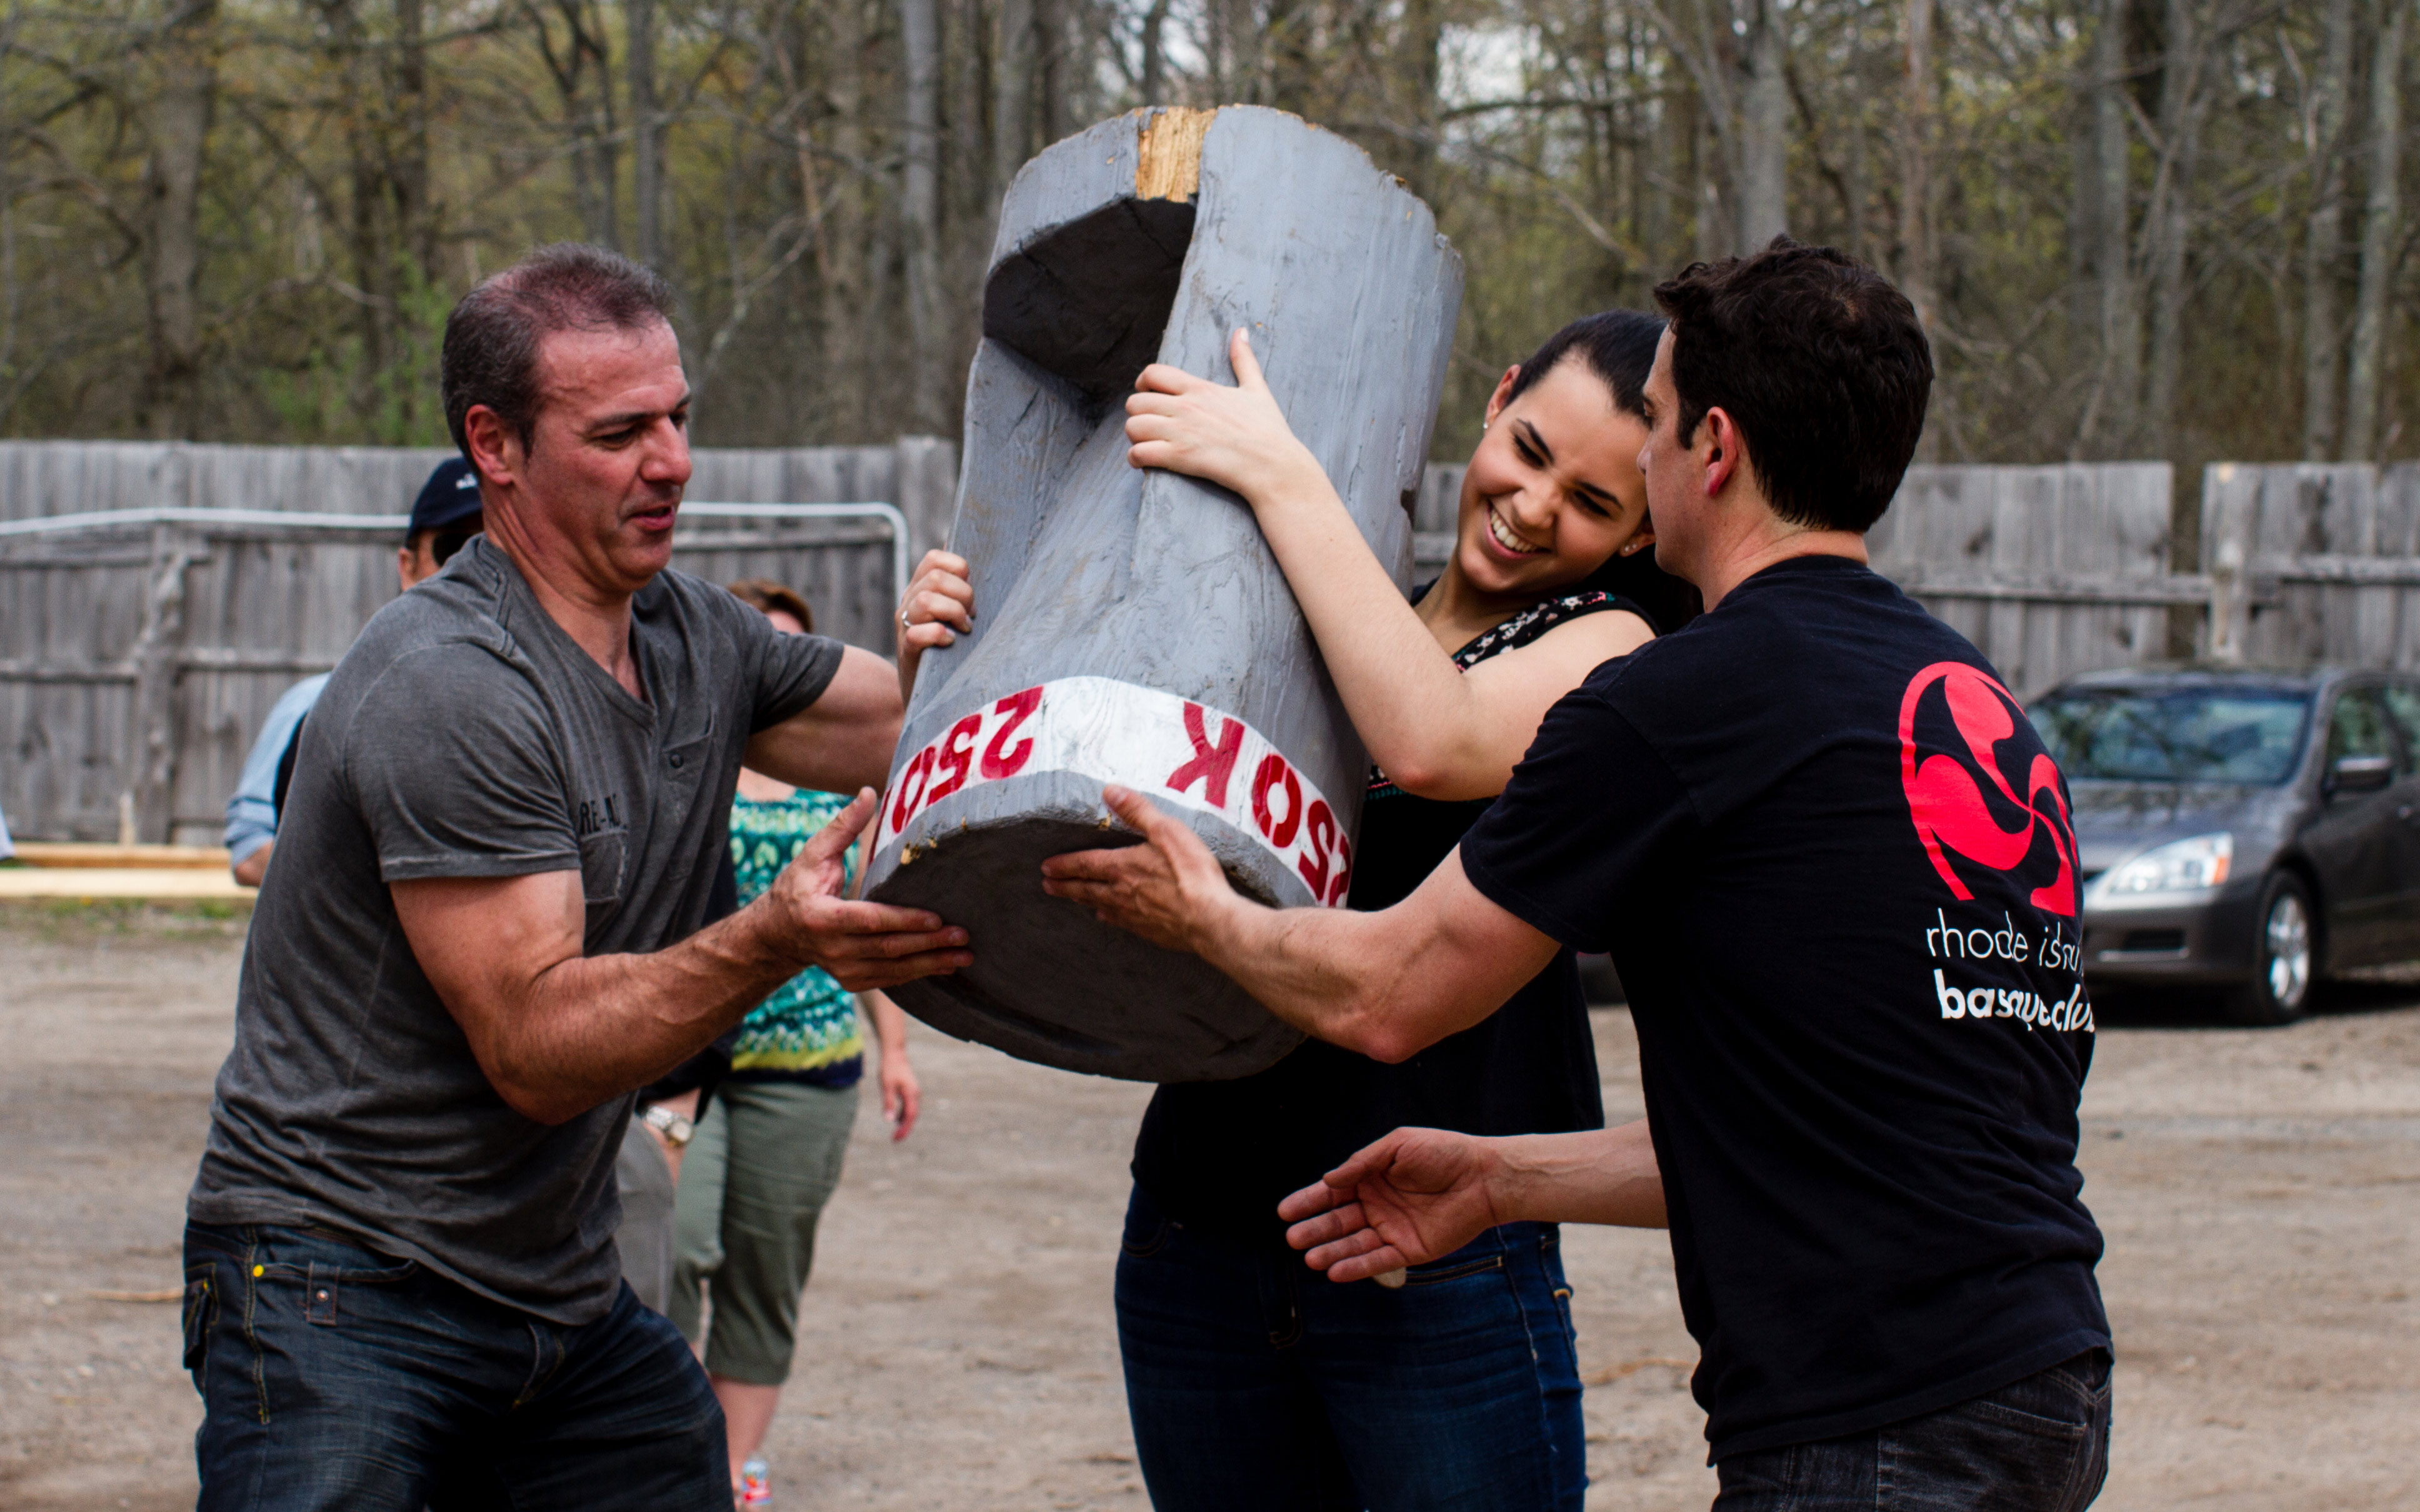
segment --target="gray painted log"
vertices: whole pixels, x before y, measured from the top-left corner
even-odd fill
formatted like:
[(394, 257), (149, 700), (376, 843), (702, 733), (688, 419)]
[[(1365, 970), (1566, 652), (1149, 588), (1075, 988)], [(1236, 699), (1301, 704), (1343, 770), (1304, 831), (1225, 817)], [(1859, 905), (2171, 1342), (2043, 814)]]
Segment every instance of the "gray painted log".
[(1232, 106), (1214, 112), (1141, 111), (1063, 141), (1029, 163), (1008, 194), (985, 292), (985, 337), (971, 367), (954, 548), (971, 563), (979, 609), (974, 633), (923, 661), (867, 874), (871, 897), (933, 908), (971, 932), (975, 966), (895, 990), (900, 1003), (940, 1030), (1063, 1069), (1156, 1082), (1232, 1078), (1273, 1065), (1301, 1036), (1199, 959), (1161, 951), (1041, 892), (1038, 866), (1047, 856), (1120, 841), (1098, 797), (1105, 779), (1136, 786), (1191, 825), (1247, 893), (1284, 905), (1342, 903), (1368, 764), (1281, 574), (1248, 509), (1223, 489), (1126, 466), (1122, 397), (1152, 359), (1233, 382), (1225, 345), (1236, 325), (1248, 325), (1276, 396), (1401, 584), (1409, 569), (1411, 519), (1459, 305), (1461, 264), (1421, 203), (1349, 143), (1281, 112)]

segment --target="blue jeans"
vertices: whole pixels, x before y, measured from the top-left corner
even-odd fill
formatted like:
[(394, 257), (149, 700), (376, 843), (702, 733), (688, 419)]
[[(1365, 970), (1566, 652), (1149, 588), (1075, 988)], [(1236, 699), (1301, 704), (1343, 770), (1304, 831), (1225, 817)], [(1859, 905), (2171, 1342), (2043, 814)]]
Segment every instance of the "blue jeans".
[(1412, 1268), (1403, 1288), (1328, 1282), (1273, 1233), (1259, 1244), (1175, 1224), (1138, 1186), (1127, 1214), (1115, 1293), (1127, 1398), (1142, 1473), (1156, 1512), (1412, 1512), (1428, 1509), (1578, 1512), (1586, 1487), (1580, 1383), (1555, 1227), (1505, 1225), (1436, 1263)]
[(558, 1325), (477, 1295), (411, 1262), (379, 1255), (324, 1230), (188, 1224), (185, 1242), (184, 1362), (206, 1403), (196, 1440), (201, 1510), (330, 1508), (354, 1512), (450, 1512), (450, 1508), (581, 1509), (618, 1506), (729, 1512), (725, 1426), (706, 1378), (672, 1324), (641, 1305), (626, 1284), (607, 1316), (582, 1326)]
[(1716, 1512), (2080, 1512), (2096, 1499), (2106, 1474), (2111, 1400), (2108, 1355), (2095, 1350), (1955, 1406), (1860, 1434), (1730, 1456), (1719, 1461)]

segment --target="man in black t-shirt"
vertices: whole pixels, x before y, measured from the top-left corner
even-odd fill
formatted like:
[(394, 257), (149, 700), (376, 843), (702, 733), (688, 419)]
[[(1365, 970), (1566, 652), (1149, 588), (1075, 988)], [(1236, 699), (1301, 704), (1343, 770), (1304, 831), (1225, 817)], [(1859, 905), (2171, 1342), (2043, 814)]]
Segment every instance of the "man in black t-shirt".
[(1494, 1139), (1400, 1129), (1283, 1205), (1296, 1244), (1335, 1281), (1360, 1280), (1451, 1251), (1489, 1226), (1520, 1219), (1668, 1226), (1724, 1508), (2082, 1508), (2097, 1494), (2107, 1460), (2109, 1334), (2093, 1274), (2102, 1241), (2079, 1198), (2076, 1110), (2093, 1027), (2079, 972), (2075, 856), (2065, 783), (2016, 702), (1973, 646), (1866, 567), (1863, 535), (1890, 501), (1919, 434), (1932, 367), (1912, 307), (1878, 275), (1837, 252), (1781, 241), (1754, 257), (1693, 268), (1656, 291), (1672, 320), (1647, 390), (1652, 432), (1641, 457), (1662, 563), (1700, 589), (1709, 612), (1685, 629), (1604, 666), (1551, 712), (1503, 796), (1411, 898), (1380, 914), (1267, 909), (1237, 896), (1190, 830), (1123, 791), (1111, 802), (1149, 844), (1054, 859), (1045, 885), (1162, 944), (1204, 954), (1290, 1023), (1405, 1056), (1484, 1016), (1562, 944), (1613, 952), (1635, 1012), (1649, 1119), (1613, 1131)]

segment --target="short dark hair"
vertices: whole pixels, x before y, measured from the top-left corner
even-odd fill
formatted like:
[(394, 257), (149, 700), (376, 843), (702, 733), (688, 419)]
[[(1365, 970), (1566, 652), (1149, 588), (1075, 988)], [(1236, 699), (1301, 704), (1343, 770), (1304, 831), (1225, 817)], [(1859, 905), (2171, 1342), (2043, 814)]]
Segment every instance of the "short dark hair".
[(1761, 253), (1688, 268), (1653, 290), (1674, 329), (1671, 363), (1680, 438), (1687, 443), (1709, 409), (1723, 408), (1739, 428), (1767, 501), (1780, 517), (1804, 527), (1865, 532), (1882, 516), (1897, 490), (1921, 434), (1934, 370), (1927, 340), (1911, 302), (1874, 270), (1836, 249), (1777, 238)]
[(785, 585), (768, 579), (748, 579), (735, 581), (727, 585), (727, 591), (760, 612), (768, 613), (778, 610), (791, 614), (799, 623), (801, 629), (812, 632), (814, 628), (814, 618), (811, 607), (803, 596)]
[(1576, 358), (1610, 389), (1617, 410), (1644, 418), (1643, 391), (1667, 321), (1649, 313), (1617, 308), (1575, 319), (1549, 337), (1520, 367), (1506, 399), (1509, 404), (1568, 358)]
[(578, 243), (556, 243), (543, 247), (478, 284), (455, 306), (446, 322), (441, 358), (441, 387), (445, 416), (453, 440), (468, 458), (466, 419), (470, 409), (485, 404), (528, 448), (543, 399), (536, 365), (542, 338), (562, 331), (628, 331), (672, 320), (675, 297), (662, 275), (604, 248)]

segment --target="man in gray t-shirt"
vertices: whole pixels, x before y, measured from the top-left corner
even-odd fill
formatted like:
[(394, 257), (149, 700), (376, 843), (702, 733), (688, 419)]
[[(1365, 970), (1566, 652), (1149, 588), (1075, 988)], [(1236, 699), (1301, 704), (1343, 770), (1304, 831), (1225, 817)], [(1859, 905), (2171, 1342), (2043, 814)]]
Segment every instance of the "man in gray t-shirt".
[(480, 475), (489, 533), (376, 616), (334, 673), (307, 725), (240, 981), (236, 1043), (220, 1075), (208, 1144), (189, 1202), (185, 1357), (208, 1409), (197, 1444), (204, 1505), (417, 1508), (464, 1504), (720, 1508), (728, 1493), (721, 1418), (702, 1373), (668, 1322), (641, 1307), (618, 1278), (614, 1160), (636, 1088), (712, 1041), (780, 982), (813, 964), (861, 989), (964, 965), (964, 934), (929, 914), (840, 899), (841, 853), (871, 810), (864, 794), (755, 904), (701, 930), (739, 765), (828, 791), (879, 783), (899, 729), (900, 695), (887, 662), (818, 636), (784, 636), (720, 588), (662, 569), (688, 466), (686, 386), (661, 280), (607, 253), (549, 248), (473, 289), (449, 320), (443, 360), (448, 423)]

